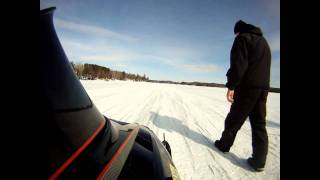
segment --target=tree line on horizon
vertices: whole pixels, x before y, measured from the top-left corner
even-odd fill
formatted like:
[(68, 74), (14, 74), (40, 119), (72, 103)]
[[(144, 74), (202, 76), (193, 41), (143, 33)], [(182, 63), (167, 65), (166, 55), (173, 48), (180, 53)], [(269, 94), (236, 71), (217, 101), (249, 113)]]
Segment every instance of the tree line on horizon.
[[(140, 76), (142, 75), (136, 74), (127, 73), (124, 71), (116, 71), (109, 68), (93, 64), (84, 63), (84, 64), (79, 63), (75, 63), (71, 61), (70, 63), (75, 73), (79, 79), (86, 80), (104, 79), (105, 80), (116, 80), (114, 79), (121, 80), (122, 80), (144, 81), (154, 83), (178, 84), (183, 85), (205, 86), (210, 87), (217, 87), (226, 88), (225, 84), (214, 83), (194, 82), (179, 82), (171, 81), (153, 80), (149, 80), (149, 77), (146, 77), (146, 75)], [(280, 88), (276, 88), (270, 87), (269, 91), (271, 92), (280, 93)]]
[(83, 63), (85, 64), (79, 63), (75, 63), (71, 61), (70, 63), (75, 73), (79, 79), (96, 80), (94, 79), (116, 80), (114, 79), (120, 80), (124, 80), (143, 81), (148, 81), (149, 79), (145, 74), (142, 76), (138, 74), (135, 74), (127, 73), (124, 71), (119, 71), (113, 70), (109, 68), (93, 64)]

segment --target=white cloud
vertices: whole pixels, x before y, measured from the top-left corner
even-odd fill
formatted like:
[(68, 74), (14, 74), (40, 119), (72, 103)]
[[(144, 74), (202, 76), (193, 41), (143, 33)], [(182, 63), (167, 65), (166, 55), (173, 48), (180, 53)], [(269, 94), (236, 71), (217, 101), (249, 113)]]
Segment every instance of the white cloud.
[(74, 60), (83, 62), (94, 61), (117, 62), (123, 62), (132, 61), (140, 58), (141, 56), (140, 54), (131, 50), (127, 48), (122, 47), (112, 46), (111, 45), (98, 42), (93, 43), (91, 42), (82, 42), (78, 40), (70, 39), (64, 39), (60, 42), (62, 42), (63, 47), (68, 55), (71, 55), (76, 59)]
[(174, 59), (172, 59), (162, 56), (150, 54), (146, 54), (141, 56), (142, 59), (146, 59), (146, 60), (154, 62), (158, 62), (171, 66), (175, 66), (177, 65), (176, 60), (174, 63)]
[(275, 52), (279, 52), (280, 50), (280, 32), (277, 32), (275, 33), (271, 36), (269, 46), (270, 44), (271, 51)]
[[(144, 58), (150, 59), (154, 61), (160, 62), (169, 66), (176, 67), (174, 68), (179, 69), (186, 70), (191, 72), (206, 73), (220, 71), (220, 70), (219, 66), (212, 64), (189, 64), (190, 60), (185, 60), (191, 57), (194, 58), (194, 56), (191, 51), (187, 51), (186, 49), (179, 49), (179, 51), (172, 50), (170, 54), (168, 52), (165, 54), (170, 56), (168, 57), (161, 56), (155, 55), (145, 55)], [(186, 56), (186, 54), (190, 54), (190, 57)], [(196, 60), (192, 60), (192, 62), (196, 62)], [(183, 55), (185, 59), (181, 58)]]
[(72, 40), (66, 39), (61, 39), (61, 43), (63, 44), (64, 48), (69, 49), (81, 51), (93, 52), (97, 52), (105, 50), (105, 48), (101, 49), (101, 46), (95, 47), (89, 45), (84, 43), (77, 42)]
[(128, 41), (136, 41), (137, 39), (125, 34), (118, 33), (111, 30), (105, 28), (92, 25), (76, 23), (74, 22), (63, 20), (64, 19), (55, 18), (54, 21), (56, 26), (60, 28), (68, 29), (74, 31), (85, 33), (95, 36), (102, 36), (106, 37), (111, 38)]
[(274, 73), (280, 74), (280, 58), (276, 58), (278, 59), (272, 59), (271, 64), (271, 72), (276, 72)]
[(125, 64), (115, 64), (115, 66), (120, 68), (127, 67), (127, 65)]
[[(75, 60), (81, 62), (100, 61), (112, 63), (116, 67), (122, 68), (127, 67), (127, 62), (138, 61), (144, 62), (144, 61), (160, 63), (168, 66), (173, 67), (178, 70), (201, 73), (206, 73), (215, 72), (220, 70), (220, 68), (214, 64), (209, 64), (197, 63), (196, 58), (194, 57), (198, 56), (198, 52), (192, 49), (176, 48), (169, 49), (161, 48), (157, 51), (150, 53), (137, 52), (127, 48), (122, 47), (112, 46), (107, 44), (96, 42), (93, 44), (89, 42), (82, 42), (78, 40), (70, 39), (64, 39), (62, 43), (65, 49), (69, 55), (73, 55)], [(166, 49), (164, 52), (160, 51)]]
[(177, 47), (168, 46), (164, 47), (160, 47), (155, 50), (154, 54), (156, 54), (164, 59), (168, 59), (173, 60), (176, 62), (178, 62), (182, 63), (188, 61), (197, 61), (203, 56), (204, 56), (203, 52), (199, 52), (198, 50), (185, 47)]
[(270, 85), (273, 87), (280, 87), (280, 58), (276, 58), (278, 59), (273, 59), (271, 63), (272, 63), (271, 70), (271, 76)]
[(190, 71), (195, 72), (205, 73), (218, 71), (219, 70), (218, 66), (211, 64), (196, 65), (188, 64), (184, 64), (186, 65), (182, 65), (182, 67)]
[[(186, 70), (191, 72), (206, 73), (211, 72), (215, 72), (220, 70), (219, 67), (213, 64), (192, 64), (188, 63), (188, 61), (181, 59), (180, 56), (171, 56), (174, 58), (169, 58), (161, 56), (150, 55), (146, 55), (142, 57), (152, 60), (150, 61), (155, 61), (160, 62), (169, 66), (171, 66), (177, 69)], [(187, 52), (185, 51), (181, 51), (177, 54), (180, 54), (180, 52)]]
[(109, 55), (93, 55), (81, 56), (79, 59), (79, 60), (84, 61), (100, 61), (113, 62), (126, 61), (132, 58), (134, 56), (132, 56), (128, 54), (111, 54)]
[(268, 11), (270, 15), (276, 18), (280, 18), (280, 0), (269, 0), (265, 1), (261, 1), (262, 4), (263, 2), (263, 6), (266, 7), (267, 13)]

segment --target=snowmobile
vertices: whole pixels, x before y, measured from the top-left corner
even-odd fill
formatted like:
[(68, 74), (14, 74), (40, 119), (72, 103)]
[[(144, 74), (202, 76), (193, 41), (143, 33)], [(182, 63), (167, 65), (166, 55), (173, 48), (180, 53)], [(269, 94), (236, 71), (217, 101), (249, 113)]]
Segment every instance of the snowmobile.
[(42, 107), (45, 113), (48, 152), (47, 179), (152, 179), (156, 180), (179, 179), (178, 173), (171, 156), (171, 149), (169, 144), (165, 139), (162, 143), (152, 130), (145, 126), (133, 123), (128, 123), (115, 120), (107, 117), (101, 114), (88, 95), (72, 68), (65, 53), (56, 33), (53, 22), (53, 13), (56, 8), (52, 7), (46, 9), (40, 10), (40, 60), (38, 63), (38, 71), (40, 94), (43, 101)]

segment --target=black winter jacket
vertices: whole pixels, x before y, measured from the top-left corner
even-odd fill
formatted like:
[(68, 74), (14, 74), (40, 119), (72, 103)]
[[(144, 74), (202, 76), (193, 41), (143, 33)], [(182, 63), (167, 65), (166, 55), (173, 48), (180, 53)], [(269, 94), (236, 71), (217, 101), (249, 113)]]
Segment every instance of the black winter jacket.
[(270, 49), (268, 44), (261, 31), (260, 28), (248, 24), (248, 28), (245, 32), (241, 32), (235, 39), (231, 50), (230, 63), (230, 68), (227, 73), (228, 83), (227, 81), (226, 85), (229, 89), (233, 90), (237, 87), (260, 88), (265, 89), (269, 89), (270, 77), (271, 55)]

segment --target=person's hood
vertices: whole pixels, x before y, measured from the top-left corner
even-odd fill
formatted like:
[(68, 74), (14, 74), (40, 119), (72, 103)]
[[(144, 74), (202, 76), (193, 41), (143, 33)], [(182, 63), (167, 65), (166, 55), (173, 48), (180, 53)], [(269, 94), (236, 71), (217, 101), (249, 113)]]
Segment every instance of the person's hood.
[(250, 33), (255, 34), (260, 36), (264, 35), (263, 34), (260, 28), (255, 26), (251, 24), (247, 24), (247, 23), (241, 20), (237, 21), (234, 27), (234, 32), (235, 34), (239, 32), (240, 33)]
[(263, 34), (260, 28), (252, 25), (251, 24), (247, 24), (244, 32), (242, 33), (250, 33), (255, 34), (260, 36), (264, 35)]

